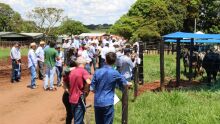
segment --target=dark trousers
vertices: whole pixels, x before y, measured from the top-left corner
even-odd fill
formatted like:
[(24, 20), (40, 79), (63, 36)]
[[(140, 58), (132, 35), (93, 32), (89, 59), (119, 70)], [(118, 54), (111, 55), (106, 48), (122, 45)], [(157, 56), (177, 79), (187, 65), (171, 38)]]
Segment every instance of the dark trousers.
[(72, 112), (74, 116), (74, 124), (84, 124), (83, 118), (84, 120), (85, 109), (81, 99), (78, 100), (80, 101), (76, 104), (71, 104), (72, 110)]
[(104, 107), (95, 107), (95, 118), (96, 124), (113, 124), (114, 112), (114, 106), (112, 105)]
[(63, 67), (61, 66), (56, 66), (57, 80), (57, 85), (60, 85), (62, 77), (62, 75)]
[(96, 58), (95, 57), (91, 59), (93, 60), (90, 62), (90, 67), (92, 67), (92, 64), (95, 72), (96, 68)]
[(44, 78), (44, 62), (38, 61), (38, 63), (39, 71), (38, 69), (39, 79), (43, 80), (42, 79)]
[(62, 99), (64, 106), (65, 104), (66, 112), (66, 124), (71, 124), (72, 122), (73, 116), (72, 112), (71, 105), (69, 102), (69, 93), (68, 92), (64, 92)]
[(68, 49), (66, 47), (64, 50), (64, 64), (67, 64), (68, 62)]
[(105, 59), (101, 58), (101, 64), (99, 68), (102, 68), (106, 63), (105, 64)]
[(15, 61), (17, 60), (12, 60), (12, 70), (11, 79), (12, 81), (17, 80), (21, 79), (20, 78), (21, 68), (19, 68), (19, 64)]

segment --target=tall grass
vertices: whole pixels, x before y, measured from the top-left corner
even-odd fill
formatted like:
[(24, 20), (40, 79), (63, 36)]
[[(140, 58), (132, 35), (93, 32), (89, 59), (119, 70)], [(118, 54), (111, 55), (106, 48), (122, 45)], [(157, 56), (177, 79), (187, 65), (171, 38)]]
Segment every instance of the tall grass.
[[(151, 92), (147, 92), (138, 97), (135, 102), (132, 102), (132, 91), (129, 91), (129, 105), (128, 114), (129, 112), (128, 121), (129, 124), (220, 124), (220, 85), (219, 80), (216, 85), (210, 88), (205, 85), (201, 86), (202, 87), (191, 88), (184, 90), (178, 90), (170, 92), (156, 92), (158, 93)], [(160, 75), (159, 62), (159, 55), (146, 55), (144, 58), (144, 78), (145, 82), (150, 82), (155, 80), (159, 80)], [(166, 77), (171, 77), (175, 78), (175, 72), (176, 64), (175, 55), (165, 55), (165, 73)], [(115, 107), (115, 113), (114, 124), (121, 124), (121, 103), (117, 103)], [(181, 75), (182, 79), (186, 78), (182, 73)], [(117, 94), (121, 97), (121, 92), (120, 94), (117, 90)], [(183, 70), (183, 65), (181, 65), (181, 70)]]
[[(144, 58), (144, 80), (146, 83), (151, 82), (157, 80), (161, 79), (160, 78), (160, 59), (159, 55), (145, 55)], [(176, 55), (165, 55), (164, 65), (165, 67), (165, 77), (175, 78), (176, 74)], [(186, 79), (185, 74), (184, 76), (182, 72), (181, 77), (182, 79)], [(183, 64), (181, 60), (181, 71), (183, 71)]]

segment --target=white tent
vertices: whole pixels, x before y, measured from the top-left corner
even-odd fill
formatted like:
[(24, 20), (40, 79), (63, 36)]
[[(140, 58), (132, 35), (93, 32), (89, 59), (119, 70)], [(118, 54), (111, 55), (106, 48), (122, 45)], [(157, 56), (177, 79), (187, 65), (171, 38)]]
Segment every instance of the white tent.
[(78, 36), (83, 37), (97, 37), (106, 36), (108, 34), (104, 33), (83, 33)]

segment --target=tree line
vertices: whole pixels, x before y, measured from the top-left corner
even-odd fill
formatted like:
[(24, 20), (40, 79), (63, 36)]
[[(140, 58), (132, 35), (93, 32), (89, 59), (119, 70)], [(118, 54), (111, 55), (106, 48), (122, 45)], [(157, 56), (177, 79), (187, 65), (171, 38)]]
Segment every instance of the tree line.
[(15, 11), (8, 5), (4, 3), (0, 3), (0, 32), (18, 32), (16, 33), (25, 32), (40, 32), (45, 34), (49, 36), (55, 36), (63, 34), (74, 35), (78, 35), (85, 32), (89, 32), (89, 29), (79, 21), (74, 20), (64, 16), (63, 15), (64, 9), (52, 8), (36, 7), (31, 11), (27, 13), (27, 16), (29, 20), (24, 20), (19, 13)]
[(128, 13), (124, 15), (110, 28), (109, 32), (111, 33), (120, 35), (126, 38), (131, 40), (135, 40), (140, 37), (144, 41), (151, 39), (159, 38), (164, 35), (170, 33), (178, 31), (189, 32), (195, 32), (195, 26), (198, 31), (202, 31), (205, 33), (220, 33), (220, 0), (137, 0), (135, 4), (134, 3)]

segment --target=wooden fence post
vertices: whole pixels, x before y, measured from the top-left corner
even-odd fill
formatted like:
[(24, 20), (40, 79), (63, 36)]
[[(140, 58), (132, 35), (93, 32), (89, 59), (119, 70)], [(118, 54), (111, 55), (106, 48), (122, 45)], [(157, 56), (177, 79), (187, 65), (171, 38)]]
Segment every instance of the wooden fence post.
[(163, 92), (164, 88), (164, 76), (165, 78), (164, 71), (164, 42), (162, 39), (160, 42), (160, 87)]
[(127, 124), (128, 122), (128, 87), (126, 86), (124, 86), (124, 88), (122, 96), (122, 124)]
[(181, 51), (180, 40), (182, 39), (177, 39), (177, 51), (176, 64), (176, 80), (177, 88), (179, 86), (180, 82), (180, 57)]
[(139, 80), (139, 76), (138, 67), (139, 69), (138, 64), (136, 64), (136, 67), (134, 69), (135, 73), (134, 74), (134, 102), (136, 100), (138, 93), (138, 88)]
[(191, 83), (193, 75), (192, 74), (192, 60), (193, 52), (194, 40), (195, 39), (191, 38), (190, 47), (190, 56), (189, 63), (190, 61), (189, 66), (189, 82)]

